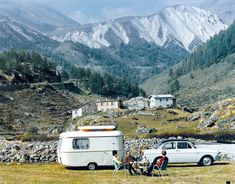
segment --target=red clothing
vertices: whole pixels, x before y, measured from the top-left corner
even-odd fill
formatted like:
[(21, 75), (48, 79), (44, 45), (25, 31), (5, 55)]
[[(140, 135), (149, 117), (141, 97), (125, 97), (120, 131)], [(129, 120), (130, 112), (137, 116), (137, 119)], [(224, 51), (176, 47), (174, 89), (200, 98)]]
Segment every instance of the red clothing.
[(161, 167), (161, 166), (163, 162), (163, 161), (167, 160), (168, 162), (168, 157), (164, 156), (160, 156), (162, 157), (156, 161), (158, 162), (155, 164), (159, 167)]

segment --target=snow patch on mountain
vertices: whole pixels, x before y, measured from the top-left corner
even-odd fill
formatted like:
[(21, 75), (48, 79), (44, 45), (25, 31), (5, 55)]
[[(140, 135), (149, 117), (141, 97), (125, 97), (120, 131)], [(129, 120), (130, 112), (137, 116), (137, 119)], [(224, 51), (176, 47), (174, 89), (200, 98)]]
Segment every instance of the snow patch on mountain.
[[(93, 24), (87, 25), (73, 31), (70, 31), (64, 34), (57, 35), (53, 35), (53, 39), (60, 41), (69, 41), (78, 42), (87, 45), (88, 47), (95, 48), (108, 47), (117, 42), (127, 44), (134, 40), (143, 40), (154, 43), (157, 45), (162, 47), (169, 43), (169, 40), (174, 40), (175, 43), (180, 45), (190, 52), (195, 49), (195, 48), (199, 42), (206, 42), (208, 39), (228, 27), (222, 23), (217, 15), (205, 10), (194, 7), (189, 7), (181, 5), (177, 5), (172, 7), (168, 7), (151, 16), (137, 17), (128, 17), (116, 19), (102, 24)], [(109, 30), (116, 36), (108, 39), (107, 33)], [(135, 32), (138, 33), (137, 37), (131, 35)]]
[[(7, 30), (12, 29), (12, 31), (13, 31), (20, 35), (26, 39), (32, 42), (34, 41), (33, 37), (32, 37), (28, 34), (26, 32), (30, 31), (26, 29), (16, 23), (12, 21), (7, 17), (3, 16), (0, 16), (0, 22), (1, 24), (5, 24), (4, 28), (5, 27), (8, 26)], [(31, 34), (33, 32), (35, 32), (31, 30)]]

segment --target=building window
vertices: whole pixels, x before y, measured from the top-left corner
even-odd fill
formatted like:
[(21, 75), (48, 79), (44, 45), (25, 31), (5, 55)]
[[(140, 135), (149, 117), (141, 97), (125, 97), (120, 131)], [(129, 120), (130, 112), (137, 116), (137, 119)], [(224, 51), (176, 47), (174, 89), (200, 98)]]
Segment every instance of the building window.
[(73, 149), (89, 149), (89, 139), (87, 138), (81, 138), (77, 139), (73, 139)]
[(168, 101), (168, 98), (166, 98), (166, 101)]
[(163, 99), (158, 100), (161, 102), (162, 100)]

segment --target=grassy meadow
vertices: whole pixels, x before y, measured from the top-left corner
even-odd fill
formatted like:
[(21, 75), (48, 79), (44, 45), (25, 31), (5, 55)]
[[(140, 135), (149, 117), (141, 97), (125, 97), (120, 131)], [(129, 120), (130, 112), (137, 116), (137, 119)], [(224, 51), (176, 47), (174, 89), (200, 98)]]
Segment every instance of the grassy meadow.
[[(187, 118), (189, 114), (180, 110), (176, 109), (162, 109), (158, 110), (149, 110), (146, 112), (154, 114), (152, 115), (143, 115), (139, 114), (121, 117), (114, 120), (118, 123), (118, 128), (123, 132), (125, 136), (130, 137), (134, 137), (138, 134), (136, 134), (136, 130), (139, 125), (144, 125), (147, 127), (156, 128), (158, 134), (170, 133), (169, 132), (169, 130), (171, 130), (170, 132), (174, 134), (182, 133), (187, 132), (187, 133), (192, 132), (194, 133), (198, 131), (197, 128), (198, 123), (191, 123), (189, 127), (189, 123), (184, 119)], [(171, 114), (173, 113), (171, 112), (175, 113), (177, 114)]]
[(170, 176), (158, 177), (149, 177), (141, 175), (134, 176), (130, 176), (127, 170), (126, 176), (119, 170), (116, 176), (112, 176), (112, 169), (101, 169), (93, 171), (78, 168), (74, 169), (68, 169), (61, 165), (55, 163), (49, 164), (18, 164), (14, 163), (10, 164), (0, 164), (0, 183), (8, 184), (17, 183), (31, 184), (38, 183), (47, 183), (90, 184), (94, 183), (99, 184), (117, 184), (121, 183), (132, 184), (152, 183), (177, 184), (212, 184), (222, 184), (227, 182), (225, 181), (231, 181), (231, 183), (235, 183), (235, 178), (234, 174), (235, 168), (235, 162), (216, 162), (215, 165), (207, 167), (201, 167), (194, 164), (170, 165), (168, 169)]

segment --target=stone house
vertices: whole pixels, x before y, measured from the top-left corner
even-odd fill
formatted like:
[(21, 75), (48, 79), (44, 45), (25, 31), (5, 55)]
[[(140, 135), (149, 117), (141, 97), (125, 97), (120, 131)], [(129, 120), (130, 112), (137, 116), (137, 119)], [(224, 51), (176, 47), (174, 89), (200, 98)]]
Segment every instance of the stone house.
[(97, 111), (106, 112), (109, 110), (112, 110), (121, 108), (122, 104), (121, 100), (108, 100), (102, 101), (98, 100), (96, 103), (97, 109)]
[(176, 107), (176, 99), (173, 95), (169, 94), (163, 94), (161, 95), (153, 95), (149, 96), (150, 104), (149, 103), (150, 108), (165, 108)]

